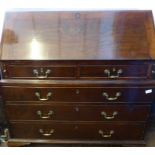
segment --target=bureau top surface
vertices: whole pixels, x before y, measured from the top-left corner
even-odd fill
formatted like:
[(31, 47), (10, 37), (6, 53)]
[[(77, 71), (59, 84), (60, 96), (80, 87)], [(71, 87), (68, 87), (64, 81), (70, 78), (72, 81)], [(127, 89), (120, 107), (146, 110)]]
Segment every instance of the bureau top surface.
[(143, 60), (155, 59), (155, 37), (153, 21), (152, 15), (151, 11), (106, 11), (94, 12), (89, 11), (63, 12), (41, 11), (43, 12), (6, 12), (2, 36), (1, 47), (1, 60), (125, 60), (130, 60), (145, 59)]

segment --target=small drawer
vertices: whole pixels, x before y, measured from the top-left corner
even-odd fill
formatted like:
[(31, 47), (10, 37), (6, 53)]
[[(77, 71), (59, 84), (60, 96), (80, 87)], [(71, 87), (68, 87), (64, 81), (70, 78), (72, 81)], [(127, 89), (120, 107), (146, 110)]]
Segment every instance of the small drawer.
[(144, 132), (145, 124), (141, 123), (130, 123), (126, 124), (120, 123), (87, 123), (89, 122), (81, 123), (75, 123), (55, 122), (51, 123), (39, 122), (30, 122), (26, 121), (28, 122), (11, 122), (10, 125), (11, 131), (10, 129), (11, 138), (38, 139), (67, 139), (92, 140), (142, 140)]
[(148, 66), (149, 65), (117, 65), (118, 64), (114, 65), (84, 65), (80, 67), (80, 77), (83, 78), (104, 78), (111, 79), (128, 78), (147, 78)]
[(9, 120), (56, 120), (77, 121), (146, 121), (149, 115), (150, 111), (150, 107), (149, 105), (141, 106), (136, 106), (138, 105), (133, 106), (117, 105), (118, 106), (112, 105), (105, 106), (93, 105), (90, 106), (78, 105), (73, 106), (69, 105), (60, 105), (40, 104), (42, 105), (35, 104), (31, 105), (21, 104), (7, 104), (6, 107), (6, 114)]
[(19, 78), (36, 79), (49, 79), (66, 78), (75, 78), (76, 76), (76, 66), (58, 66), (60, 65), (47, 66), (41, 65), (43, 66), (20, 65), (6, 65), (4, 74), (4, 78), (10, 78), (15, 79)]
[(134, 102), (132, 103), (139, 102), (152, 102), (153, 100), (153, 96), (152, 89), (148, 88), (132, 87), (105, 87), (101, 88), (95, 87), (79, 88), (77, 87), (73, 88), (43, 87), (11, 87), (7, 86), (9, 87), (3, 87), (3, 89), (2, 89), (4, 97), (6, 101), (32, 101), (47, 102), (51, 101), (56, 102), (107, 102), (113, 103), (116, 102), (118, 103), (123, 102)]

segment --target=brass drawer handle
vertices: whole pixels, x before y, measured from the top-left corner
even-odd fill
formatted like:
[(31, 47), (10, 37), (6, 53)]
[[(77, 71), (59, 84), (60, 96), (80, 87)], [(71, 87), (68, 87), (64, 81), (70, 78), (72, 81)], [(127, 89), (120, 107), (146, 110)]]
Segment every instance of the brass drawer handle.
[(43, 115), (42, 111), (39, 110), (36, 112), (38, 116), (42, 119), (47, 119), (51, 118), (51, 117), (54, 113), (51, 109), (48, 113), (48, 114), (43, 116)]
[(121, 96), (121, 92), (116, 92), (115, 97), (109, 97), (108, 93), (104, 92), (101, 94), (105, 97), (106, 97), (107, 100), (112, 101), (119, 99), (117, 98)]
[(118, 112), (116, 111), (113, 112), (112, 116), (107, 116), (107, 113), (103, 111), (101, 113), (102, 117), (103, 115), (105, 119), (109, 120), (114, 119), (117, 114), (118, 116)]
[(43, 134), (41, 135), (47, 137), (51, 136), (54, 132), (54, 129), (51, 129), (49, 133), (44, 133), (44, 130), (43, 129), (39, 129), (39, 133)]
[(48, 101), (49, 99), (52, 95), (51, 91), (50, 93), (49, 91), (48, 94), (47, 93), (46, 98), (42, 98), (39, 96), (41, 96), (39, 92), (35, 92), (35, 96), (37, 96), (38, 100), (43, 101)]
[(119, 75), (123, 73), (123, 71), (124, 70), (120, 69), (116, 71), (115, 67), (114, 69), (113, 67), (112, 71), (117, 73), (115, 74), (117, 75), (112, 75), (111, 71), (109, 69), (105, 69), (104, 71), (104, 74), (107, 74), (108, 78), (119, 78), (121, 76)]
[(109, 133), (110, 134), (104, 134), (103, 130), (99, 129), (101, 130), (98, 130), (98, 132), (101, 136), (103, 138), (108, 138), (112, 137), (113, 133), (114, 135), (114, 130), (110, 130)]
[(47, 78), (51, 72), (50, 68), (49, 70), (48, 68), (45, 72), (43, 69), (42, 67), (39, 72), (37, 69), (33, 69), (33, 74), (38, 78)]

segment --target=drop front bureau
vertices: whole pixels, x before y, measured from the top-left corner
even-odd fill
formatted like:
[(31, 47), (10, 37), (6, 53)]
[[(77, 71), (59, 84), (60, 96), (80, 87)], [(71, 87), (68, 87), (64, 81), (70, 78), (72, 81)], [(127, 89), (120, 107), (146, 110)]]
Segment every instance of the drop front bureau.
[(8, 123), (8, 127), (5, 131), (7, 141), (9, 146), (34, 144), (63, 145), (98, 145), (102, 146), (107, 145), (120, 145), (124, 146), (145, 145), (145, 134), (149, 125), (149, 118), (151, 109), (151, 105), (155, 99), (154, 95), (155, 81), (155, 35), (152, 15), (151, 11), (135, 11), (105, 11), (93, 12), (89, 11), (55, 12), (50, 11), (24, 12), (6, 12), (2, 36), (0, 58), (1, 78), (0, 85), (6, 119)]

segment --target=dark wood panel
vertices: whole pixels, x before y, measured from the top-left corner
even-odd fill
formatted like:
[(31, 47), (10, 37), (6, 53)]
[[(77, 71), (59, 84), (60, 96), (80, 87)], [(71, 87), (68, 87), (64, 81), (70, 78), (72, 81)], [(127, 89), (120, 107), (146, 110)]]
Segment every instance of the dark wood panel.
[(60, 147), (78, 147), (100, 147), (123, 147), (121, 146), (128, 147), (145, 147), (146, 145), (146, 144), (145, 140), (104, 140), (104, 142), (101, 138), (101, 140), (75, 140), (57, 139), (39, 139), (39, 142), (38, 139), (23, 139), (19, 138), (21, 139), (9, 139), (8, 144), (8, 146), (12, 147), (27, 146), (32, 147), (36, 146), (39, 147), (47, 147), (51, 146)]
[(150, 111), (150, 105), (141, 106), (133, 105), (128, 106), (118, 105), (112, 105), (100, 106), (98, 105), (86, 106), (78, 104), (72, 105), (60, 105), (40, 104), (42, 105), (35, 104), (31, 105), (23, 104), (9, 104), (7, 105), (6, 106), (6, 114), (8, 118), (8, 120), (57, 120), (78, 121), (145, 121), (148, 119)]
[(85, 78), (104, 78), (113, 79), (118, 78), (116, 79), (125, 78), (147, 78), (148, 66), (146, 65), (122, 65), (117, 64), (113, 65), (99, 65), (101, 66), (97, 65), (89, 65), (81, 66), (80, 69), (80, 77)]
[(130, 59), (132, 60), (118, 60), (114, 59), (110, 60), (95, 60), (97, 59), (89, 60), (80, 60), (76, 59), (78, 60), (1, 60), (1, 63), (4, 65), (17, 65), (17, 66), (21, 65), (24, 66), (22, 65), (37, 66), (42, 66), (44, 65), (49, 66), (51, 65), (56, 66), (60, 65), (61, 66), (73, 66), (80, 65), (84, 66), (87, 65), (97, 65), (101, 66), (108, 65), (108, 66), (113, 65), (145, 65), (154, 64), (154, 60), (144, 60), (146, 59), (140, 60), (135, 59), (137, 60)]
[[(130, 123), (126, 124), (118, 123), (64, 123), (60, 122), (58, 123), (54, 122), (56, 123), (27, 122), (21, 122), (23, 123), (17, 122), (12, 122), (10, 123), (11, 131), (11, 138), (22, 138), (26, 139), (30, 138), (39, 139), (76, 139), (87, 140), (85, 139), (92, 140), (124, 140), (142, 140), (144, 132), (145, 124), (141, 123)], [(44, 137), (43, 134), (47, 134)]]
[(153, 96), (152, 89), (135, 87), (135, 88), (110, 87), (100, 88), (93, 87), (81, 88), (77, 87), (73, 88), (65, 87), (67, 88), (44, 87), (36, 87), (32, 88), (26, 87), (3, 87), (3, 94), (5, 98), (6, 101), (53, 101), (74, 102), (123, 102), (152, 102), (153, 100)]
[(118, 80), (114, 79), (108, 80), (106, 79), (102, 80), (104, 79), (93, 80), (95, 79), (89, 80), (78, 80), (80, 79), (74, 80), (53, 80), (40, 80), (28, 79), (30, 80), (24, 79), (20, 79), (22, 80), (16, 79), (2, 79), (0, 82), (0, 86), (11, 87), (37, 87), (58, 87), (62, 88), (67, 87), (84, 87), (82, 88), (87, 87), (99, 87), (97, 88), (104, 87), (135, 87), (139, 88), (143, 87), (149, 89), (154, 89), (155, 81), (155, 80), (151, 79), (150, 80), (142, 79), (127, 80), (123, 79)]

